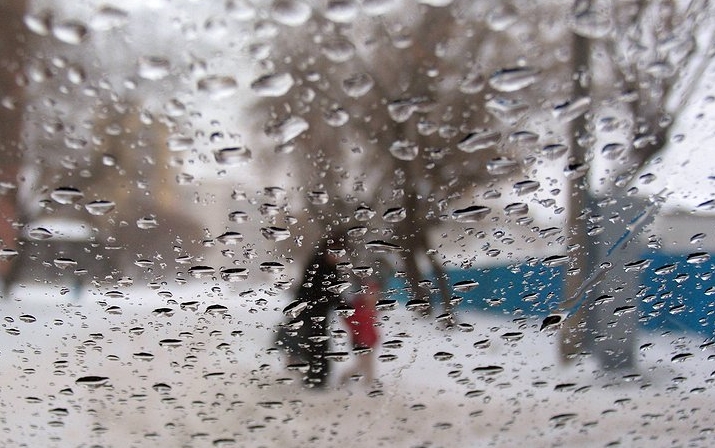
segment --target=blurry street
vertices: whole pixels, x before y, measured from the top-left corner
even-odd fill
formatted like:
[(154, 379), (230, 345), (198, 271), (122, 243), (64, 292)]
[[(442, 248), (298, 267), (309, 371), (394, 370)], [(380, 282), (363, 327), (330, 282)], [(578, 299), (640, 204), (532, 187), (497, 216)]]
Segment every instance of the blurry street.
[[(117, 292), (84, 291), (76, 302), (60, 294), (59, 288), (28, 287), (15, 290), (2, 304), (3, 330), (0, 334), (1, 396), (2, 409), (0, 445), (61, 447), (218, 446), (395, 446), (514, 446), (526, 442), (530, 447), (675, 446), (711, 446), (715, 395), (712, 386), (713, 348), (680, 334), (642, 334), (638, 373), (603, 373), (588, 356), (567, 367), (557, 365), (555, 335), (538, 332), (539, 319), (466, 313), (459, 314), (460, 328), (443, 330), (430, 319), (415, 318), (402, 307), (383, 313), (382, 342), (389, 342), (379, 351), (378, 373), (381, 385), (352, 384), (320, 393), (302, 389), (296, 373), (283, 370), (281, 353), (269, 349), (286, 297), (269, 296), (260, 290), (217, 288), (213, 285), (186, 285), (179, 294), (136, 287)], [(349, 351), (346, 338), (335, 338), (335, 351)], [(336, 362), (333, 379), (345, 368), (348, 362)]]

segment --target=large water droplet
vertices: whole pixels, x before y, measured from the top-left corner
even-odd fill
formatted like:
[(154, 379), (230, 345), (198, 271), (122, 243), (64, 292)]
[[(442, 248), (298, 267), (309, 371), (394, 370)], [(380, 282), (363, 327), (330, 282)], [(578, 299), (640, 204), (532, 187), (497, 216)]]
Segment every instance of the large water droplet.
[(279, 122), (266, 127), (265, 132), (267, 136), (282, 144), (284, 144), (292, 140), (300, 135), (308, 129), (309, 129), (309, 123), (301, 117), (294, 116), (290, 116)]
[(99, 216), (104, 215), (112, 211), (116, 206), (115, 202), (106, 200), (98, 200), (85, 204), (85, 208), (90, 214)]
[(218, 164), (231, 166), (240, 165), (250, 161), (252, 157), (251, 151), (247, 148), (243, 147), (230, 147), (214, 151), (214, 158)]
[(465, 152), (470, 153), (495, 146), (501, 140), (501, 133), (497, 131), (485, 130), (474, 132), (469, 134), (457, 144), (457, 148)]
[(561, 121), (563, 124), (569, 122), (586, 113), (590, 107), (591, 103), (591, 97), (580, 97), (556, 106), (552, 112), (554, 117)]
[(357, 98), (365, 95), (371, 90), (374, 84), (373, 78), (368, 73), (356, 73), (343, 80), (342, 85), (343, 90), (349, 97)]
[(291, 235), (289, 230), (284, 228), (274, 227), (265, 227), (260, 229), (261, 233), (263, 237), (269, 240), (276, 241), (280, 241), (288, 239)]
[(518, 168), (518, 163), (516, 160), (504, 157), (498, 157), (487, 162), (486, 167), (489, 174), (494, 175), (502, 175), (511, 173)]
[(490, 207), (475, 205), (474, 205), (461, 209), (453, 210), (452, 217), (455, 221), (465, 223), (475, 222), (480, 220), (487, 216), (491, 211)]
[(127, 24), (129, 17), (129, 15), (127, 11), (111, 6), (103, 6), (95, 13), (90, 22), (90, 26), (93, 30), (100, 31), (107, 31), (121, 27)]
[(278, 22), (285, 25), (295, 27), (302, 25), (310, 18), (312, 11), (309, 5), (301, 1), (295, 0), (275, 0), (271, 6), (270, 12), (273, 19)]
[(522, 195), (530, 193), (535, 191), (539, 189), (540, 185), (539, 181), (531, 180), (523, 180), (525, 181), (516, 182), (513, 186), (514, 192), (518, 195)]
[(507, 98), (497, 96), (486, 102), (485, 107), (490, 114), (506, 124), (516, 125), (523, 117), (525, 117), (529, 109), (529, 105), (523, 101), (517, 99)]
[(290, 73), (277, 73), (262, 76), (251, 83), (251, 88), (258, 96), (265, 97), (279, 97), (285, 95), (291, 88), (294, 84), (294, 79)]
[(76, 203), (84, 197), (84, 194), (78, 189), (71, 187), (59, 187), (53, 191), (50, 195), (52, 199), (61, 204), (67, 205)]
[(208, 94), (210, 98), (217, 100), (223, 99), (234, 95), (238, 89), (238, 83), (234, 78), (230, 76), (211, 75), (201, 78), (197, 83), (197, 88), (199, 92)]
[(322, 54), (332, 62), (339, 63), (345, 62), (353, 58), (355, 51), (355, 47), (353, 43), (347, 39), (343, 38), (336, 38), (326, 41), (323, 45), (321, 49)]
[(235, 282), (242, 281), (247, 279), (249, 275), (248, 269), (244, 268), (225, 268), (220, 270), (220, 275), (223, 281), (231, 282)]
[(406, 217), (406, 209), (403, 207), (398, 207), (394, 208), (391, 208), (385, 211), (382, 217), (384, 221), (393, 223), (403, 221)]
[(538, 80), (539, 71), (533, 68), (527, 67), (513, 67), (499, 70), (492, 75), (489, 80), (489, 85), (496, 90), (503, 92), (514, 92), (530, 86)]
[(389, 149), (390, 153), (396, 158), (400, 160), (409, 161), (414, 160), (417, 156), (419, 152), (419, 147), (414, 143), (410, 141), (404, 140), (398, 140), (393, 142)]
[(139, 77), (149, 80), (159, 80), (164, 78), (169, 75), (171, 67), (169, 60), (165, 58), (157, 56), (144, 56), (139, 58), (137, 72)]
[(55, 23), (52, 26), (52, 32), (55, 38), (62, 42), (73, 45), (78, 45), (87, 39), (88, 35), (88, 29), (83, 23), (76, 21), (70, 20), (65, 22)]

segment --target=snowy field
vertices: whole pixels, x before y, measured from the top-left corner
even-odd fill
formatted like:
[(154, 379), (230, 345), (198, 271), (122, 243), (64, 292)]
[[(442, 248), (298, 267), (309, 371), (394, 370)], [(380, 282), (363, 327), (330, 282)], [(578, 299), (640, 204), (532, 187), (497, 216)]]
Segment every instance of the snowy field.
[[(275, 326), (289, 298), (256, 291), (220, 289), (197, 285), (165, 289), (123, 288), (121, 293), (107, 289), (83, 291), (76, 300), (56, 287), (20, 287), (0, 303), (3, 318), (0, 336), (0, 446), (65, 447), (275, 447), (457, 447), (512, 447), (524, 444), (530, 447), (706, 447), (715, 444), (715, 395), (711, 374), (715, 369), (715, 347), (683, 334), (640, 334), (639, 372), (630, 375), (601, 372), (588, 357), (565, 367), (558, 362), (555, 334), (537, 332), (541, 320), (470, 313), (459, 314), (460, 322), (473, 325), (473, 331), (443, 330), (433, 319), (417, 318), (401, 308), (383, 313), (382, 341), (401, 341), (377, 351), (379, 384), (356, 383), (322, 392), (304, 390), (293, 372), (284, 371), (280, 353), (270, 349)], [(334, 363), (333, 380), (350, 365), (351, 360)], [(346, 338), (336, 340), (336, 351), (349, 351)]]

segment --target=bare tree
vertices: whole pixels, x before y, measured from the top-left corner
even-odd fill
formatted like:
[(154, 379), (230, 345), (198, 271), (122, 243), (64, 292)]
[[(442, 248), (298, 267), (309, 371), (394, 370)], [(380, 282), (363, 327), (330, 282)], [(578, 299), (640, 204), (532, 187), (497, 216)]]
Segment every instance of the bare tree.
[[(581, 176), (572, 182), (568, 224), (572, 251), (571, 275), (567, 277), (565, 297), (583, 303), (562, 333), (561, 353), (566, 357), (593, 349), (605, 367), (631, 368), (634, 361), (634, 315), (617, 317), (613, 312), (635, 305), (638, 281), (616, 269), (597, 278), (601, 263), (636, 217), (652, 204), (626, 193), (637, 175), (654, 176), (641, 170), (667, 146), (673, 125), (683, 107), (691, 101), (698, 81), (709, 63), (708, 53), (713, 39), (712, 26), (707, 19), (710, 12), (708, 2), (646, 1), (611, 2), (592, 0), (576, 0), (573, 9), (573, 43), (574, 101), (584, 98), (589, 99), (591, 112), (572, 122), (572, 164), (579, 167)], [(598, 111), (609, 110), (621, 118), (620, 140), (600, 140), (595, 121), (603, 119), (601, 127), (614, 127), (612, 118)], [(587, 176), (589, 164), (597, 158), (612, 160), (605, 177)], [(575, 295), (583, 294), (587, 282), (596, 278), (600, 281), (589, 288), (590, 299), (604, 295), (613, 299), (598, 306)], [(638, 251), (631, 250), (627, 257), (639, 257)], [(616, 223), (609, 227), (603, 216)], [(621, 264), (635, 261), (625, 258)]]
[[(505, 2), (456, 2), (445, 8), (424, 4), (416, 7), (399, 4), (395, 12), (364, 10), (349, 22), (334, 18), (330, 10), (313, 10), (313, 17), (297, 26), (282, 20), (282, 11), (273, 11), (273, 21), (259, 24), (256, 35), (268, 34), (268, 39), (257, 41), (252, 48), (263, 72), (251, 85), (261, 99), (253, 110), (271, 110), (263, 131), (275, 141), (275, 152), (285, 153), (293, 178), (304, 190), (307, 221), (321, 227), (349, 225), (353, 235), (362, 235), (368, 248), (400, 252), (404, 271), (415, 306), (428, 306), (431, 283), (424, 281), (433, 272), (446, 315), (451, 313), (451, 291), (442, 262), (434, 252), (435, 231), (454, 221), (465, 227), (492, 214), (479, 197), (487, 185), (524, 179), (528, 172), (525, 161), (532, 154), (520, 147), (519, 136), (538, 139), (539, 125), (532, 126), (527, 121), (543, 114), (541, 92), (530, 87), (544, 78), (561, 87), (557, 79), (568, 79), (567, 67), (557, 56), (565, 30), (559, 26), (558, 9), (523, 4), (518, 8)], [(551, 23), (550, 33), (542, 33), (542, 23)]]

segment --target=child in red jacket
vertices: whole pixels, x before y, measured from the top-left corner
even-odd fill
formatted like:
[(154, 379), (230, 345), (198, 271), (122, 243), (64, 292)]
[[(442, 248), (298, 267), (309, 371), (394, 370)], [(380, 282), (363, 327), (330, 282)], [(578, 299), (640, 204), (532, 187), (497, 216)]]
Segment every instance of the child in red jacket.
[(381, 288), (378, 281), (370, 279), (364, 283), (364, 288), (353, 297), (351, 304), (355, 310), (353, 315), (343, 318), (349, 329), (354, 352), (358, 355), (356, 364), (342, 375), (341, 382), (344, 383), (351, 378), (359, 379), (361, 375), (370, 384), (375, 378), (375, 350), (380, 337), (376, 326), (377, 316), (376, 304), (381, 293)]

